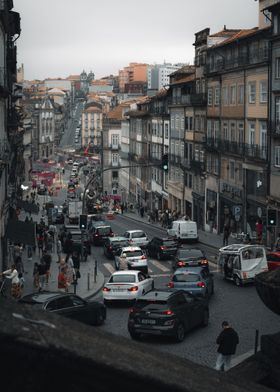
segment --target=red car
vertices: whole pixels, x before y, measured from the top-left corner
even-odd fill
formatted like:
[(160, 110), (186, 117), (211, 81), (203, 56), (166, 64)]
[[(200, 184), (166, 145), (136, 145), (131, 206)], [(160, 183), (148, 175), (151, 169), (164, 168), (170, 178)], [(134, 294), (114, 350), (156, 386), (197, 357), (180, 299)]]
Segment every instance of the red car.
[(269, 271), (274, 270), (279, 267), (280, 267), (280, 251), (275, 251), (267, 253), (267, 257), (268, 269)]

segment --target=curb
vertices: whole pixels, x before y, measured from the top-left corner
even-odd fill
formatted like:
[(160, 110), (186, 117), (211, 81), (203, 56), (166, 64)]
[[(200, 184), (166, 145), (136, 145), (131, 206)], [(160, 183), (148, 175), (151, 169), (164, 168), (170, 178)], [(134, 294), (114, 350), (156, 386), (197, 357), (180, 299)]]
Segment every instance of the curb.
[(93, 292), (87, 296), (83, 297), (85, 300), (89, 300), (98, 294), (102, 289), (104, 285), (105, 281), (105, 279), (104, 274), (99, 271), (99, 274), (103, 276), (102, 281), (102, 283), (99, 288), (98, 288)]

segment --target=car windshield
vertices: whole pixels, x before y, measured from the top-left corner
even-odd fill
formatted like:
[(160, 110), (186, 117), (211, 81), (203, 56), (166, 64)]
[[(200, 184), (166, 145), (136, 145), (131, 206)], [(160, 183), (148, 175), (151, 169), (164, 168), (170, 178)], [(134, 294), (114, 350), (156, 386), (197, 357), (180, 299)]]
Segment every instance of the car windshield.
[(125, 253), (127, 258), (132, 257), (136, 257), (141, 256), (143, 255), (143, 251), (141, 250), (135, 250), (133, 251), (126, 251), (122, 252)]
[(97, 229), (98, 234), (103, 235), (105, 235), (110, 234), (111, 230), (111, 228), (109, 227), (101, 227)]
[(146, 234), (143, 232), (134, 232), (136, 233), (132, 233), (132, 238), (142, 238), (146, 237)]
[(182, 274), (177, 274), (173, 276), (173, 282), (196, 282), (200, 280), (200, 279), (199, 275), (195, 274), (193, 274), (189, 273), (189, 274), (184, 273)]
[(136, 303), (136, 307), (142, 308), (145, 307), (149, 306), (150, 309), (154, 308), (159, 309), (166, 308), (167, 302), (163, 300), (150, 300), (138, 299)]
[(204, 257), (203, 252), (201, 250), (197, 249), (180, 249), (177, 254), (179, 258), (195, 258)]
[(123, 274), (121, 275), (114, 275), (110, 277), (109, 283), (133, 283), (137, 280), (136, 279), (135, 275)]

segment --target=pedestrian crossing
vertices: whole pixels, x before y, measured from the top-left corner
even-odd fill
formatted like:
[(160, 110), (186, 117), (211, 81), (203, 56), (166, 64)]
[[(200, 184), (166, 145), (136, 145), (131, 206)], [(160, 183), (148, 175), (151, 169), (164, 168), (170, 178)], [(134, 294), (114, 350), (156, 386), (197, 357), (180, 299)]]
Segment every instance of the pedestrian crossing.
[[(172, 265), (172, 261), (170, 260), (165, 261), (161, 262), (155, 259), (149, 259), (148, 262), (148, 267), (149, 273), (152, 277), (163, 276), (168, 276), (172, 273), (173, 273)], [(100, 267), (105, 269), (105, 271), (101, 271), (106, 275), (111, 274), (116, 271), (115, 268), (114, 262), (104, 262), (106, 263), (102, 263)], [(210, 257), (209, 260), (209, 264), (212, 271), (212, 272), (216, 272), (217, 268), (217, 264), (210, 260)]]

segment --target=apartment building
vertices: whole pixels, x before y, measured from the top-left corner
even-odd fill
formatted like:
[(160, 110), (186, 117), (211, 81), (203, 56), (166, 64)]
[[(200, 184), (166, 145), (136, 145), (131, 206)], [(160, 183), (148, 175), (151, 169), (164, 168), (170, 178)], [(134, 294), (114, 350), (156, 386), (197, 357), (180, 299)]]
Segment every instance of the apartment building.
[(126, 85), (127, 84), (134, 82), (147, 82), (147, 74), (148, 64), (136, 63), (130, 63), (129, 66), (125, 67), (121, 70), (119, 70), (119, 92), (124, 94)]
[(206, 219), (205, 226), (206, 230), (223, 231), (224, 224), (230, 223), (232, 232), (243, 231), (252, 235), (255, 229), (255, 224), (258, 218), (266, 222), (267, 166), (268, 159), (267, 140), (267, 112), (268, 48), (269, 29), (228, 30), (225, 28), (220, 32), (208, 37), (207, 64), (207, 89), (208, 93), (207, 112), (207, 129), (206, 142), (207, 158), (206, 205)]
[(91, 102), (93, 103), (88, 103), (82, 113), (81, 126), (81, 132), (82, 146), (85, 147), (89, 145), (95, 148), (101, 148), (102, 141), (101, 139), (101, 135), (103, 123), (103, 119), (102, 104), (95, 102)]

